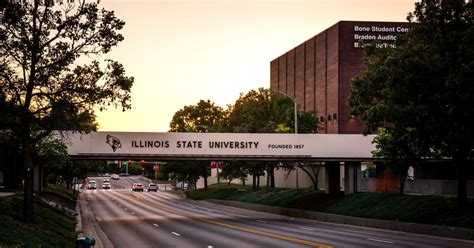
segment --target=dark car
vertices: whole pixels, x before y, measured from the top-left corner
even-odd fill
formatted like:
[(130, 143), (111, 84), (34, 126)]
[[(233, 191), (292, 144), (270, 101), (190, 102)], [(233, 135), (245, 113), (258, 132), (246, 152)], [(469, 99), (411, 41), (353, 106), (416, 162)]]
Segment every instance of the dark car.
[(156, 184), (152, 183), (151, 182), (148, 186), (147, 191), (149, 192), (153, 192), (151, 191), (157, 192), (158, 188), (158, 186)]
[(143, 184), (139, 183), (134, 183), (132, 186), (132, 191), (142, 191), (142, 192), (144, 191), (144, 187)]

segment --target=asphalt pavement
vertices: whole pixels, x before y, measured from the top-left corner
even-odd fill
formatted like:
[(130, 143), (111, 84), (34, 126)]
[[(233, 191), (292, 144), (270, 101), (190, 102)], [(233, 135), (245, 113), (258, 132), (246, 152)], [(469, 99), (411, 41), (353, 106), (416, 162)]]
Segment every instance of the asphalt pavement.
[[(78, 214), (78, 223), (76, 229), (78, 233), (78, 238), (86, 236), (92, 237), (95, 239), (96, 243), (94, 247), (103, 248), (110, 248), (114, 246), (106, 234), (102, 229), (99, 224), (95, 216), (91, 210), (88, 202), (90, 200), (87, 195), (83, 193), (88, 191), (87, 186), (85, 186), (79, 191), (83, 192), (79, 197), (78, 206), (76, 207), (76, 211)], [(170, 185), (159, 184), (159, 190), (170, 190), (174, 188)], [(114, 180), (110, 179), (112, 183), (113, 187), (120, 189), (125, 189), (122, 184), (115, 184)], [(102, 177), (97, 177), (92, 179), (99, 183), (99, 188), (101, 187), (102, 181)], [(150, 179), (145, 178), (138, 179), (144, 183), (149, 183)], [(8, 194), (4, 192), (0, 192), (0, 197), (2, 194), (6, 195)], [(118, 180), (124, 180), (129, 181), (125, 177)]]
[[(100, 184), (98, 190), (84, 190), (79, 202), (83, 235), (93, 236), (96, 240), (96, 247), (132, 247), (167, 247), (171, 246), (188, 247), (306, 247), (310, 246), (329, 247), (473, 247), (473, 242), (447, 239), (431, 236), (425, 236), (353, 226), (326, 223), (234, 208), (206, 202), (199, 202), (180, 198), (172, 194), (161, 192), (131, 192), (129, 185), (134, 182), (148, 183), (141, 178), (134, 178), (122, 178), (118, 181), (113, 182), (113, 189), (109, 191), (100, 189)], [(100, 178), (95, 180), (101, 182)]]

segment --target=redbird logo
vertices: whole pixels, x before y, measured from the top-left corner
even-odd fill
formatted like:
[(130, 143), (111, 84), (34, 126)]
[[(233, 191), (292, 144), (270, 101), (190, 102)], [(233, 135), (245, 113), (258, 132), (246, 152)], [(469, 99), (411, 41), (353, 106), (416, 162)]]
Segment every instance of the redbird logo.
[(121, 143), (119, 139), (113, 136), (109, 135), (107, 135), (106, 139), (106, 143), (109, 144), (114, 152), (118, 149), (116, 148), (121, 148)]

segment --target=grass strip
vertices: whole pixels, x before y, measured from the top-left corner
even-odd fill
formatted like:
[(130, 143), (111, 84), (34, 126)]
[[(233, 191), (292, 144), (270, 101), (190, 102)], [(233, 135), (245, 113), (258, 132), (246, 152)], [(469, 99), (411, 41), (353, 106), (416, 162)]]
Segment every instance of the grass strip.
[(0, 198), (0, 247), (75, 247), (75, 241), (77, 233), (75, 232), (76, 220), (74, 216), (63, 211), (55, 208), (45, 203), (39, 199), (35, 198), (34, 203), (34, 219), (33, 223), (23, 223), (23, 197), (18, 195), (5, 197)]
[[(243, 202), (266, 205), (301, 209), (357, 217), (418, 223), (450, 226), (474, 229), (474, 208), (458, 209), (456, 205), (456, 197), (426, 195), (402, 195), (395, 193), (358, 193), (346, 196), (342, 195), (329, 196), (311, 189), (275, 189), (269, 190), (263, 189), (257, 190), (253, 190), (249, 188), (245, 190), (235, 187), (229, 186), (225, 187), (193, 190), (184, 192), (187, 197), (195, 200), (212, 199), (218, 199)], [(474, 205), (473, 199), (471, 199), (470, 206)]]

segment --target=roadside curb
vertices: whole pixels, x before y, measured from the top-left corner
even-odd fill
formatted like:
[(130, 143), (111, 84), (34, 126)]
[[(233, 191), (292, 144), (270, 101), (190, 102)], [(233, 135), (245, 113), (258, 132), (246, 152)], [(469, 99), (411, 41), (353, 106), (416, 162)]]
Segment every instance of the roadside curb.
[(474, 240), (474, 229), (470, 229), (457, 227), (422, 224), (411, 223), (394, 221), (362, 218), (346, 216), (296, 209), (271, 206), (248, 203), (213, 199), (208, 199), (204, 201), (212, 203), (261, 212), (287, 216), (297, 218), (314, 220), (333, 223), (343, 224), (396, 231), (421, 234), (433, 236), (438, 236), (457, 239)]
[(78, 198), (76, 202), (76, 208), (75, 206), (76, 216), (77, 224), (75, 230), (78, 234), (77, 236), (78, 238), (83, 236), (82, 229), (82, 221), (80, 205), (79, 201), (79, 195)]
[(78, 237), (85, 236), (90, 236), (94, 237), (96, 241), (96, 245), (93, 247), (99, 247), (110, 248), (114, 247), (114, 246), (100, 226), (89, 207), (88, 207), (84, 198), (83, 194), (79, 194), (79, 203), (80, 213), (81, 219), (82, 233), (78, 234)]

